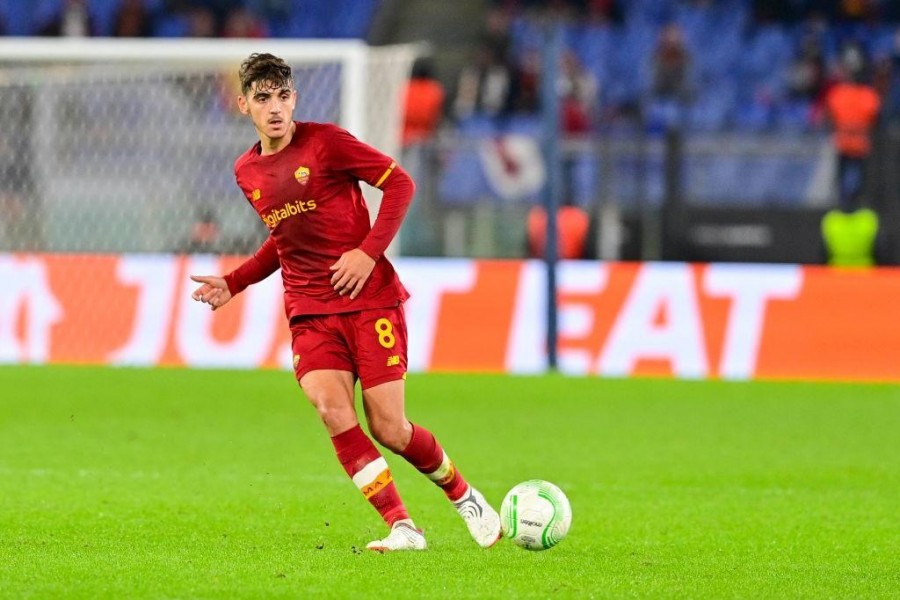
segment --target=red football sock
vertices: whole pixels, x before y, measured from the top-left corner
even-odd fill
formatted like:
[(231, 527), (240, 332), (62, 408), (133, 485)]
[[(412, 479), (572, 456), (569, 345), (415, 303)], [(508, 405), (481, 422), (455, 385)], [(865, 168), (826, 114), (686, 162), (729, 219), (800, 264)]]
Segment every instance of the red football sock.
[(400, 519), (408, 519), (409, 515), (399, 495), (386, 461), (358, 424), (351, 429), (331, 438), (339, 461), (353, 481), (389, 526)]
[(467, 482), (446, 454), (432, 433), (420, 426), (412, 424), (413, 430), (411, 440), (405, 449), (400, 453), (406, 460), (440, 487), (452, 502), (462, 497), (468, 486)]

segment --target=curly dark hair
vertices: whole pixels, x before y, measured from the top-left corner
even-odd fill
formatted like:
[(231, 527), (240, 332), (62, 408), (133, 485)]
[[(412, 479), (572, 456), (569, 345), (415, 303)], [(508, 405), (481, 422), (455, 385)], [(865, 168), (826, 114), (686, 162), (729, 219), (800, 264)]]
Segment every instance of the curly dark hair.
[(254, 83), (266, 83), (276, 88), (287, 87), (293, 87), (293, 80), (291, 67), (282, 59), (271, 54), (265, 53), (252, 53), (241, 65), (239, 71), (242, 93), (246, 94), (251, 88)]

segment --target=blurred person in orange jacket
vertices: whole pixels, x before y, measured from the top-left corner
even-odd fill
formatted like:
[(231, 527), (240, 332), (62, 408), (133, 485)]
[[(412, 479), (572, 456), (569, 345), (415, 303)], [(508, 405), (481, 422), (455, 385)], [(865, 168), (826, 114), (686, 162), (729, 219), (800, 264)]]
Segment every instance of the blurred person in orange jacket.
[(861, 48), (850, 46), (843, 52), (842, 67), (845, 79), (831, 88), (825, 100), (827, 114), (833, 127), (833, 140), (838, 156), (838, 188), (840, 207), (844, 212), (853, 212), (860, 207), (861, 196), (865, 185), (866, 161), (871, 153), (872, 143), (872, 130), (878, 119), (882, 101), (874, 88), (865, 82), (865, 63)]
[(420, 58), (414, 63), (411, 78), (406, 88), (404, 99), (404, 117), (402, 142), (404, 146), (427, 141), (434, 135), (440, 123), (442, 117), (445, 98), (444, 86), (434, 76), (430, 61), (425, 58)]

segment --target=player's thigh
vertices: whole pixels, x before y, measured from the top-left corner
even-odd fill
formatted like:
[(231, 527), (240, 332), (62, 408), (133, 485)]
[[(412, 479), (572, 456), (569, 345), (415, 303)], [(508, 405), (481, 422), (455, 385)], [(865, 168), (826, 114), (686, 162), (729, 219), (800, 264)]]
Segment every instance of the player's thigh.
[(407, 332), (403, 306), (389, 308), (368, 310), (352, 314), (352, 335), (347, 337), (352, 338), (351, 351), (363, 391), (386, 383), (405, 379), (407, 368)]
[(305, 394), (316, 409), (330, 433), (334, 435), (352, 427), (358, 423), (354, 406), (354, 390), (356, 375), (352, 354), (343, 334), (335, 324), (335, 316), (326, 315), (295, 320), (291, 324), (295, 376)]

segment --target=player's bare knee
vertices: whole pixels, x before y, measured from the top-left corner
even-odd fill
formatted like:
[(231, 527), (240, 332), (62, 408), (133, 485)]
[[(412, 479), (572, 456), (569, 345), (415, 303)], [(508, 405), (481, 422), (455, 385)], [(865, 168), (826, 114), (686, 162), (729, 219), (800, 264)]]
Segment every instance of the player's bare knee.
[(374, 422), (370, 421), (369, 425), (372, 435), (378, 443), (395, 453), (399, 453), (403, 451), (409, 443), (411, 436), (411, 428), (408, 432), (404, 421), (388, 422)]
[(373, 431), (373, 436), (377, 442), (394, 453), (399, 453), (405, 448), (405, 444), (401, 444), (400, 437), (394, 432), (378, 432), (377, 434)]
[(358, 422), (354, 410), (342, 406), (338, 406), (325, 402), (313, 402), (319, 417), (330, 432), (337, 431), (343, 431), (353, 426)]

